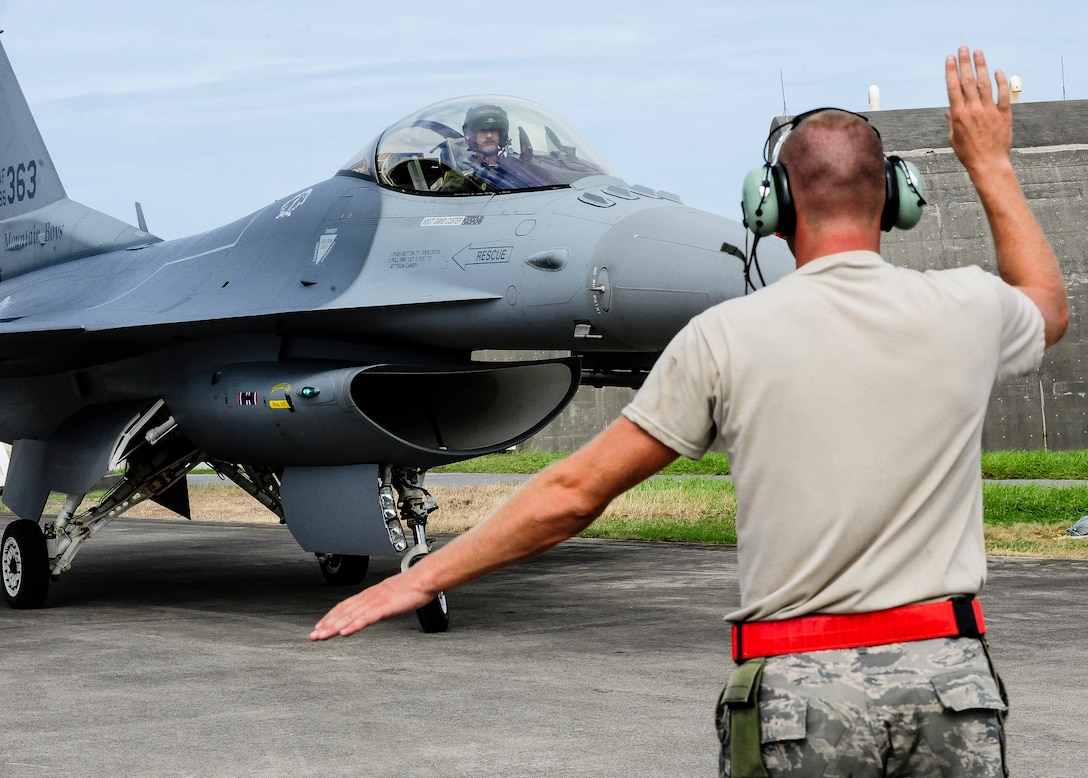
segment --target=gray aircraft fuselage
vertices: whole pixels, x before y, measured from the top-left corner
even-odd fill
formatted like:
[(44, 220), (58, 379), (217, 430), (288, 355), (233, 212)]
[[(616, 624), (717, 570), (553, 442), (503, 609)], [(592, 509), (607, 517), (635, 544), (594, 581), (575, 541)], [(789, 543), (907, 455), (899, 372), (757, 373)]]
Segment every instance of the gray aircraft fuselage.
[(742, 261), (721, 248), (744, 243), (741, 226), (651, 194), (638, 194), (618, 180), (599, 176), (582, 180), (579, 188), (447, 198), (384, 190), (374, 182), (343, 173), (221, 228), (197, 236), (103, 253), (25, 273), (0, 283), (0, 397), (0, 440), (47, 439), (67, 417), (88, 405), (171, 395), (189, 377), (227, 365), (318, 359), (363, 364), (468, 365), (475, 349), (570, 350), (590, 365), (643, 367), (693, 315), (724, 299), (744, 293)]

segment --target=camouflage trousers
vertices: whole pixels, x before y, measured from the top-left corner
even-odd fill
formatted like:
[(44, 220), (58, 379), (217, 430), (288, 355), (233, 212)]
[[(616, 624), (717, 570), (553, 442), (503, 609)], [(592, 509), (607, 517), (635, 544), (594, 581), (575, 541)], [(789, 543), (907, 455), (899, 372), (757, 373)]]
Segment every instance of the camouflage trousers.
[[(1006, 774), (1004, 755), (1004, 721), (1007, 709), (1004, 691), (981, 640), (968, 638), (944, 638), (864, 648), (804, 653), (766, 658), (758, 696), (759, 737), (764, 766), (770, 778), (824, 776), (863, 778), (881, 776), (1000, 778)], [(717, 712), (717, 729), (721, 741), (720, 776), (731, 777), (730, 708), (720, 699)]]

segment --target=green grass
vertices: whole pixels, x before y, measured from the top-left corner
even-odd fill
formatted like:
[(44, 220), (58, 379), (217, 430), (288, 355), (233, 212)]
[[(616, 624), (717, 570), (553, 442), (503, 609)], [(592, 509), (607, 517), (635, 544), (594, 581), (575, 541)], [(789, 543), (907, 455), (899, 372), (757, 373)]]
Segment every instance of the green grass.
[(708, 544), (736, 544), (737, 540), (735, 519), (723, 517), (707, 517), (694, 522), (682, 523), (666, 519), (599, 519), (579, 536), (584, 537), (611, 539), (634, 539), (650, 541), (663, 541)]
[[(629, 492), (630, 500), (639, 507), (633, 513), (615, 505), (586, 532), (586, 537), (635, 538), (715, 543), (735, 543), (735, 493), (731, 482), (696, 478), (688, 480), (657, 479), (641, 484)], [(995, 527), (1025, 524), (1053, 527), (1056, 532), (1062, 532), (1088, 513), (1088, 485), (1056, 488), (1030, 484), (987, 484), (983, 486), (984, 524)], [(620, 515), (611, 516), (612, 509)]]
[(731, 481), (704, 477), (651, 479), (636, 486), (615, 500), (601, 517), (582, 533), (583, 537), (710, 543), (736, 543), (736, 504), (734, 487)]
[(984, 521), (987, 525), (1006, 526), (1021, 523), (1052, 525), (1065, 529), (1088, 513), (1088, 486), (1071, 486), (1059, 488), (1028, 484), (984, 484), (983, 490), (984, 512)]
[(1088, 450), (1061, 452), (1037, 451), (1000, 451), (983, 453), (981, 462), (983, 477), (989, 479), (1057, 479), (1088, 480)]
[(432, 469), (431, 472), (478, 473), (499, 473), (532, 474), (544, 469), (547, 465), (564, 458), (565, 454), (551, 452), (521, 451), (492, 454), (448, 465), (439, 466)]
[[(1057, 479), (1088, 480), (1088, 450), (1063, 452), (1035, 451), (1003, 451), (983, 453), (981, 463), (983, 477), (989, 479)], [(532, 474), (565, 457), (564, 453), (533, 451), (520, 451), (488, 455), (458, 463), (436, 467), (433, 472)], [(697, 462), (681, 457), (661, 472), (668, 475), (730, 475), (729, 461), (725, 454), (710, 452)], [(198, 469), (193, 472), (215, 472), (209, 469)]]
[[(1064, 531), (1088, 513), (1088, 452), (1001, 451), (982, 454), (984, 521), (987, 528), (987, 545), (991, 553), (1087, 557), (1088, 545), (1067, 539)], [(734, 491), (730, 481), (711, 478), (689, 478), (681, 479), (653, 479), (635, 487), (582, 535), (588, 537), (707, 543), (736, 543)], [(533, 473), (564, 455), (535, 452), (518, 452), (494, 455), (440, 469), (448, 471), (491, 473), (510, 472)], [(682, 458), (665, 470), (664, 474), (706, 476), (729, 475), (728, 459), (722, 454), (710, 454), (697, 463)], [(1086, 484), (1056, 488), (1032, 484), (997, 484), (990, 480), (1028, 480), (1032, 479), (1085, 480)]]
[[(1088, 512), (1088, 451), (1064, 452), (1003, 452), (982, 454), (984, 516), (990, 553), (1088, 557), (1088, 542), (1069, 541), (1064, 531)], [(712, 453), (696, 463), (681, 458), (662, 473), (695, 477), (649, 479), (614, 501), (606, 513), (582, 535), (586, 537), (655, 540), (700, 543), (736, 543), (735, 494), (731, 480), (711, 477), (730, 474), (726, 456)], [(546, 452), (514, 452), (487, 456), (435, 469), (447, 472), (504, 473), (533, 474), (566, 455)], [(1040, 485), (992, 483), (996, 480), (1054, 479), (1085, 480), (1085, 484), (1057, 488)], [(53, 495), (50, 511), (59, 508), (61, 495)]]
[[(1088, 480), (1088, 450), (1063, 452), (1037, 451), (1003, 451), (983, 453), (981, 463), (983, 477), (989, 479), (1059, 479)], [(523, 451), (489, 455), (468, 461), (435, 468), (435, 472), (492, 473), (534, 473), (566, 455), (553, 452)], [(665, 474), (688, 475), (730, 475), (729, 460), (724, 454), (710, 453), (697, 462), (682, 457), (661, 472)]]
[[(556, 461), (566, 458), (566, 454), (551, 452), (521, 451), (488, 455), (457, 463), (435, 467), (431, 472), (479, 473), (500, 473), (533, 474)], [(728, 458), (723, 454), (709, 453), (698, 461), (680, 458), (660, 472), (670, 475), (730, 475)]]

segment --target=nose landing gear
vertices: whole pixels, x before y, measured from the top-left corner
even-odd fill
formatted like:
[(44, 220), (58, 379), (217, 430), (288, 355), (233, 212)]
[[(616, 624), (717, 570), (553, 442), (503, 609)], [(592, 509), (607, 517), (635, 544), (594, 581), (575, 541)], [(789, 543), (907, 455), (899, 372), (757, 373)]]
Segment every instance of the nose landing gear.
[[(395, 551), (402, 552), (401, 568), (404, 572), (430, 552), (430, 544), (426, 532), (428, 516), (440, 506), (423, 486), (425, 471), (418, 468), (386, 465), (379, 466), (378, 490), (378, 506), (381, 518), (385, 523), (391, 545)], [(368, 556), (318, 552), (317, 557), (322, 574), (328, 583), (335, 585), (357, 585), (366, 576), (369, 560)], [(449, 627), (449, 614), (445, 593), (439, 593), (437, 597), (416, 611), (419, 622), (425, 633), (446, 632)]]
[[(426, 534), (426, 525), (429, 514), (438, 509), (438, 504), (422, 485), (424, 472), (416, 468), (392, 468), (393, 482), (401, 498), (398, 506), (401, 514), (412, 533), (415, 544), (401, 559), (401, 570), (406, 570), (423, 558), (430, 550)], [(449, 625), (449, 612), (444, 592), (440, 592), (436, 598), (416, 611), (420, 625), (426, 633), (447, 632)]]

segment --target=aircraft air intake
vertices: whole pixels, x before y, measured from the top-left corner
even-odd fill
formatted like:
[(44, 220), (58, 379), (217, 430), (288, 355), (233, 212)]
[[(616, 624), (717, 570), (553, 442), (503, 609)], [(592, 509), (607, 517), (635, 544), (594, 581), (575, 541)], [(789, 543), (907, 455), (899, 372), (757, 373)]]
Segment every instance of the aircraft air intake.
[(341, 465), (379, 462), (427, 467), (504, 450), (535, 434), (568, 404), (578, 386), (580, 371), (576, 357), (535, 362), (477, 363), (453, 367), (385, 365), (347, 367), (310, 362), (240, 364), (202, 373), (188, 380), (182, 391), (166, 398), (168, 407), (194, 444), (224, 459), (258, 465)]

